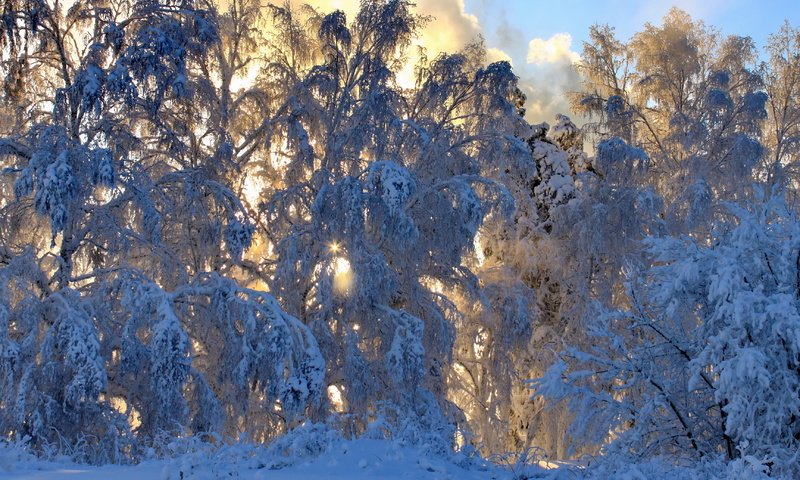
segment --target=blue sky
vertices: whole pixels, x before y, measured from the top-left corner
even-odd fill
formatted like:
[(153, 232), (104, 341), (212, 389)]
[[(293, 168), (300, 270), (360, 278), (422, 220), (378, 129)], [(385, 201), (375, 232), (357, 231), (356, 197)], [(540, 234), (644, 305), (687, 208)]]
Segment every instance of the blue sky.
[(766, 0), (757, 2), (750, 0), (677, 0), (672, 2), (623, 0), (526, 0), (454, 0), (460, 3), (464, 14), (474, 20), (488, 47), (501, 51), (510, 58), (528, 97), (528, 119), (535, 122), (550, 121), (556, 113), (569, 113), (563, 92), (578, 88), (579, 77), (568, 67), (582, 49), (582, 44), (588, 37), (588, 29), (593, 24), (608, 24), (615, 27), (619, 40), (627, 40), (648, 22), (658, 25), (671, 7), (676, 6), (719, 30), (722, 35), (734, 34), (751, 36), (761, 51), (769, 36), (787, 19), (795, 26), (800, 26), (800, 0)]
[(786, 18), (796, 26), (800, 20), (800, 0), (677, 0), (673, 2), (624, 0), (550, 0), (464, 0), (465, 12), (476, 16), (482, 25), (488, 43), (492, 44), (497, 42), (509, 26), (527, 38), (548, 38), (559, 32), (569, 33), (575, 41), (573, 47), (578, 51), (582, 41), (586, 39), (589, 26), (595, 23), (606, 23), (615, 27), (621, 39), (626, 39), (639, 30), (645, 22), (658, 24), (673, 4), (686, 11), (694, 18), (716, 27), (724, 34), (750, 35), (762, 47), (769, 34), (777, 30)]

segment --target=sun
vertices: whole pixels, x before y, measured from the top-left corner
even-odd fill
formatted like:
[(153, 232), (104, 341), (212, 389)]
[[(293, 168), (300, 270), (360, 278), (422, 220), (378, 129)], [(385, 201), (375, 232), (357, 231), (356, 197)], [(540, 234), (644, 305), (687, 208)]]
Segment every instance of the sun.
[(329, 244), (328, 248), (332, 256), (330, 265), (332, 269), (333, 277), (333, 284), (334, 290), (337, 294), (345, 296), (350, 295), (354, 282), (354, 274), (349, 260), (344, 256), (344, 252), (340, 243), (334, 241)]

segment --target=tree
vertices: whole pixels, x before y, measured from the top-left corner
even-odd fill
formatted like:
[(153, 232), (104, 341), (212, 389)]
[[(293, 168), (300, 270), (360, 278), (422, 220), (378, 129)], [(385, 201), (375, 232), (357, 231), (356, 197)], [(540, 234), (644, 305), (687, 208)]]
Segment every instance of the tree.
[[(146, 2), (101, 5), (78, 1), (66, 11), (61, 3), (7, 3), (3, 34), (5, 61), (9, 74), (23, 75), (3, 97), (28, 110), (30, 120), (12, 125), (0, 140), (0, 152), (6, 165), (2, 207), (1, 328), (3, 347), (2, 371), (11, 386), (0, 400), (4, 435), (30, 436), (33, 448), (44, 453), (56, 447), (85, 461), (102, 462), (137, 458), (143, 448), (175, 433), (213, 433), (238, 438), (245, 430), (256, 439), (267, 439), (288, 429), (321, 405), (323, 361), (308, 328), (281, 310), (270, 295), (243, 288), (230, 278), (252, 240), (253, 227), (243, 204), (234, 192), (237, 178), (224, 163), (227, 138), (219, 110), (209, 107), (209, 122), (199, 122), (194, 103), (224, 106), (228, 87), (214, 88), (209, 50), (215, 50), (225, 84), (243, 64), (235, 49), (228, 58), (219, 48), (218, 13), (193, 3)], [(235, 161), (246, 162), (254, 134), (240, 126)], [(215, 136), (211, 144), (196, 135), (204, 128)]]
[(750, 208), (728, 205), (737, 222), (708, 245), (686, 238), (649, 239), (649, 251), (656, 263), (641, 273), (632, 270), (627, 290), (628, 308), (604, 311), (588, 326), (595, 345), (588, 349), (572, 349), (565, 352), (571, 363), (560, 362), (534, 384), (540, 394), (568, 400), (579, 409), (575, 427), (591, 441), (605, 443), (627, 454), (646, 456), (663, 453), (692, 458), (712, 458), (721, 453), (730, 459), (742, 456), (756, 459), (778, 475), (797, 475), (797, 444), (800, 439), (797, 412), (800, 403), (797, 355), (800, 346), (797, 285), (797, 217), (784, 203), (781, 192), (774, 192)]
[(462, 316), (448, 291), (458, 288), (476, 297), (479, 286), (473, 273), (461, 260), (473, 251), (473, 238), (485, 217), (505, 215), (511, 205), (504, 187), (486, 177), (483, 170), (519, 143), (504, 133), (518, 123), (516, 78), (506, 62), (483, 66), (483, 47), (475, 45), (458, 54), (423, 60), (417, 68), (417, 87), (409, 92), (398, 88), (394, 77), (405, 49), (421, 21), (404, 1), (365, 2), (350, 24), (341, 11), (328, 14), (273, 7), (276, 49), (261, 81), (278, 94), (269, 119), (270, 168), (263, 171), (265, 199), (260, 208), (260, 223), (272, 254), (258, 265), (285, 309), (310, 326), (320, 344), (327, 366), (326, 383), (334, 409), (348, 414), (349, 428), (360, 433), (374, 414), (382, 415), (397, 433), (417, 436), (433, 430), (439, 445), (449, 445), (458, 415), (447, 400), (445, 380), (449, 373), (456, 328)]
[[(643, 262), (637, 246), (645, 235), (661, 232), (663, 225), (658, 216), (661, 200), (653, 191), (642, 184), (648, 173), (649, 159), (641, 149), (631, 147), (617, 137), (598, 144), (595, 157), (590, 159), (582, 152), (580, 131), (567, 117), (559, 116), (555, 127), (539, 131), (528, 141), (538, 172), (525, 190), (508, 183), (518, 205), (514, 225), (488, 223), (480, 238), (487, 258), (479, 275), (492, 295), (491, 302), (499, 312), (497, 321), (510, 323), (498, 336), (511, 334), (514, 342), (504, 344), (497, 357), (487, 363), (491, 371), (510, 361), (509, 369), (514, 375), (500, 373), (489, 376), (496, 385), (509, 376), (522, 379), (540, 376), (556, 359), (566, 342), (575, 345), (591, 344), (592, 339), (585, 335), (585, 317), (592, 314), (591, 302), (600, 301), (613, 305), (622, 304), (622, 272), (625, 265)], [(519, 390), (498, 388), (492, 392), (502, 398), (497, 392), (515, 392), (510, 418), (514, 419), (513, 434), (517, 439), (506, 448), (540, 447), (556, 458), (566, 458), (591, 449), (577, 439), (563, 433), (575, 415), (566, 408), (549, 405), (540, 398), (528, 403), (520, 380)], [(509, 306), (517, 306), (516, 315), (509, 311)]]
[(660, 27), (649, 24), (626, 45), (618, 41), (610, 28), (593, 27), (591, 41), (584, 46), (584, 63), (579, 69), (585, 76), (585, 91), (574, 94), (573, 103), (579, 111), (600, 118), (596, 128), (601, 135), (621, 137), (632, 145), (642, 148), (651, 160), (649, 181), (664, 199), (665, 214), (670, 228), (698, 234), (707, 234), (697, 230), (708, 214), (709, 199), (734, 200), (747, 195), (748, 182), (738, 180), (751, 177), (762, 159), (761, 124), (766, 117), (765, 103), (768, 97), (762, 90), (762, 80), (754, 68), (755, 48), (750, 38), (731, 36), (718, 43), (716, 33), (701, 22), (694, 21), (684, 12), (672, 8)]
[(779, 31), (771, 36), (766, 49), (770, 59), (764, 66), (765, 89), (768, 95), (767, 109), (768, 119), (765, 128), (764, 141), (770, 152), (771, 168), (776, 171), (773, 175), (777, 174), (785, 167), (790, 174), (794, 172), (794, 166), (798, 153), (798, 142), (800, 138), (800, 109), (797, 98), (800, 93), (800, 33), (787, 22), (783, 25)]

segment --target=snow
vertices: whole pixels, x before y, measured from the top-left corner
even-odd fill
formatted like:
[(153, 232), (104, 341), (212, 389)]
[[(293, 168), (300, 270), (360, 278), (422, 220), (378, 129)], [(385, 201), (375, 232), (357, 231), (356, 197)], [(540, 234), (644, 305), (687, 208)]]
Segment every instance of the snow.
[(96, 480), (112, 478), (119, 480), (124, 480), (137, 478), (144, 479), (159, 479), (163, 467), (160, 462), (148, 462), (132, 467), (112, 465), (101, 467), (93, 467), (74, 465), (60, 465), (52, 463), (44, 463), (31, 465), (23, 470), (14, 472), (4, 472), (0, 469), (0, 478), (11, 479), (39, 480), (62, 479), (73, 479)]
[(577, 462), (552, 462), (531, 452), (525, 463), (516, 463), (501, 455), (493, 457), (494, 463), (461, 453), (446, 457), (428, 452), (424, 446), (413, 446), (396, 440), (362, 439), (347, 441), (336, 438), (323, 452), (292, 452), (288, 458), (276, 453), (272, 448), (241, 444), (223, 447), (212, 453), (203, 448), (170, 459), (148, 460), (135, 465), (115, 465), (91, 466), (55, 461), (36, 461), (20, 450), (0, 444), (0, 480), (212, 480), (222, 478), (234, 478), (244, 480), (340, 480), (363, 479), (402, 480), (568, 480), (769, 480), (765, 466), (750, 456), (726, 464), (715, 461), (700, 464), (679, 466), (658, 458), (636, 462), (625, 458), (601, 460), (592, 456)]
[[(168, 460), (149, 460), (133, 466), (109, 465), (100, 467), (52, 462), (28, 462), (4, 463), (0, 452), (0, 478), (8, 480), (96, 480), (112, 478), (116, 480), (135, 480), (210, 479), (224, 477), (258, 480), (263, 479), (277, 480), (332, 479), (442, 479), (463, 480), (510, 479), (512, 474), (509, 470), (480, 461), (465, 467), (447, 459), (425, 453), (424, 449), (389, 440), (358, 439), (331, 445), (330, 450), (310, 459), (269, 459), (266, 449), (257, 449), (255, 455), (245, 447), (229, 447), (233, 452), (220, 451), (210, 458), (205, 454), (190, 453)], [(472, 461), (464, 456), (460, 456), (466, 462)], [(228, 456), (236, 458), (232, 463)]]
[[(623, 44), (609, 27), (593, 27), (579, 66), (576, 99), (587, 128), (557, 114), (555, 126), (528, 124), (524, 117), (525, 94), (508, 61), (483, 66), (487, 52), (479, 41), (457, 53), (419, 59), (409, 88), (399, 88), (402, 62), (426, 22), (407, 0), (364, 2), (351, 24), (344, 13), (236, 2), (226, 14), (213, 1), (47, 2), (5, 2), (0, 70), (9, 80), (0, 95), (17, 113), (0, 119), (0, 155), (9, 184), (0, 191), (0, 437), (0, 479), (5, 478), (475, 478), (800, 478), (800, 221), (796, 212), (798, 122), (797, 83), (797, 32), (788, 25), (770, 41), (770, 65), (756, 66), (753, 42), (740, 37), (708, 42), (717, 32), (677, 10)], [(544, 450), (562, 460), (585, 452), (587, 467), (549, 462)], [(785, 101), (783, 120), (766, 110)], [(583, 152), (584, 133), (596, 156)], [(39, 238), (50, 227), (50, 247)]]

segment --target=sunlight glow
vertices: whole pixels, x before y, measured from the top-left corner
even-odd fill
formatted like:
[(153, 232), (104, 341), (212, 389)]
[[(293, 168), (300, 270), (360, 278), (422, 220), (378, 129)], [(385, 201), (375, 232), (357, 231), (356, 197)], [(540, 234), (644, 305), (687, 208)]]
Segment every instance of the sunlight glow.
[(453, 444), (454, 442), (455, 449), (456, 451), (460, 451), (466, 444), (466, 440), (462, 431), (457, 429), (454, 433)]
[(475, 252), (475, 256), (477, 261), (477, 266), (482, 267), (485, 261), (485, 256), (482, 245), (481, 240), (481, 236), (480, 231), (476, 233), (473, 242), (473, 247)]
[(335, 385), (329, 385), (327, 388), (328, 399), (334, 411), (338, 413), (342, 413), (345, 411), (345, 407), (344, 400), (342, 392), (345, 388)]
[[(269, 154), (269, 163), (272, 168), (276, 170), (281, 171), (291, 163), (292, 157), (286, 153), (290, 148), (288, 138), (284, 138), (277, 147), (272, 150)], [(309, 141), (313, 146), (313, 139), (309, 139)]]
[(438, 279), (432, 277), (426, 276), (421, 276), (420, 279), (420, 283), (427, 288), (432, 292), (438, 294), (442, 294), (444, 291), (444, 284)]
[(333, 279), (333, 285), (335, 293), (342, 295), (350, 295), (354, 281), (354, 275), (352, 271), (350, 262), (345, 258), (340, 256), (333, 259), (332, 265), (334, 274)]
[(414, 88), (416, 86), (416, 82), (415, 67), (413, 63), (407, 62), (400, 71), (396, 72), (395, 79), (397, 84), (400, 88), (409, 90)]
[(559, 468), (560, 464), (559, 463), (550, 461), (545, 459), (541, 459), (536, 462), (539, 467), (545, 469), (550, 470)]
[(110, 398), (110, 402), (111, 407), (121, 414), (126, 415), (129, 426), (133, 429), (138, 428), (141, 424), (141, 415), (137, 409), (129, 405), (123, 397), (114, 396)]
[(475, 336), (473, 343), (473, 350), (477, 358), (482, 358), (485, 354), (489, 345), (490, 339), (489, 331), (484, 328), (480, 328)]
[(242, 193), (249, 205), (256, 205), (261, 195), (262, 190), (265, 186), (262, 179), (255, 175), (246, 175), (242, 188)]
[(97, 185), (93, 191), (93, 198), (99, 205), (104, 205), (110, 202), (114, 197), (114, 190), (105, 186), (101, 185)]
[(349, 273), (351, 270), (350, 262), (346, 259), (341, 257), (337, 257), (334, 262), (334, 266), (335, 274), (338, 275)]

